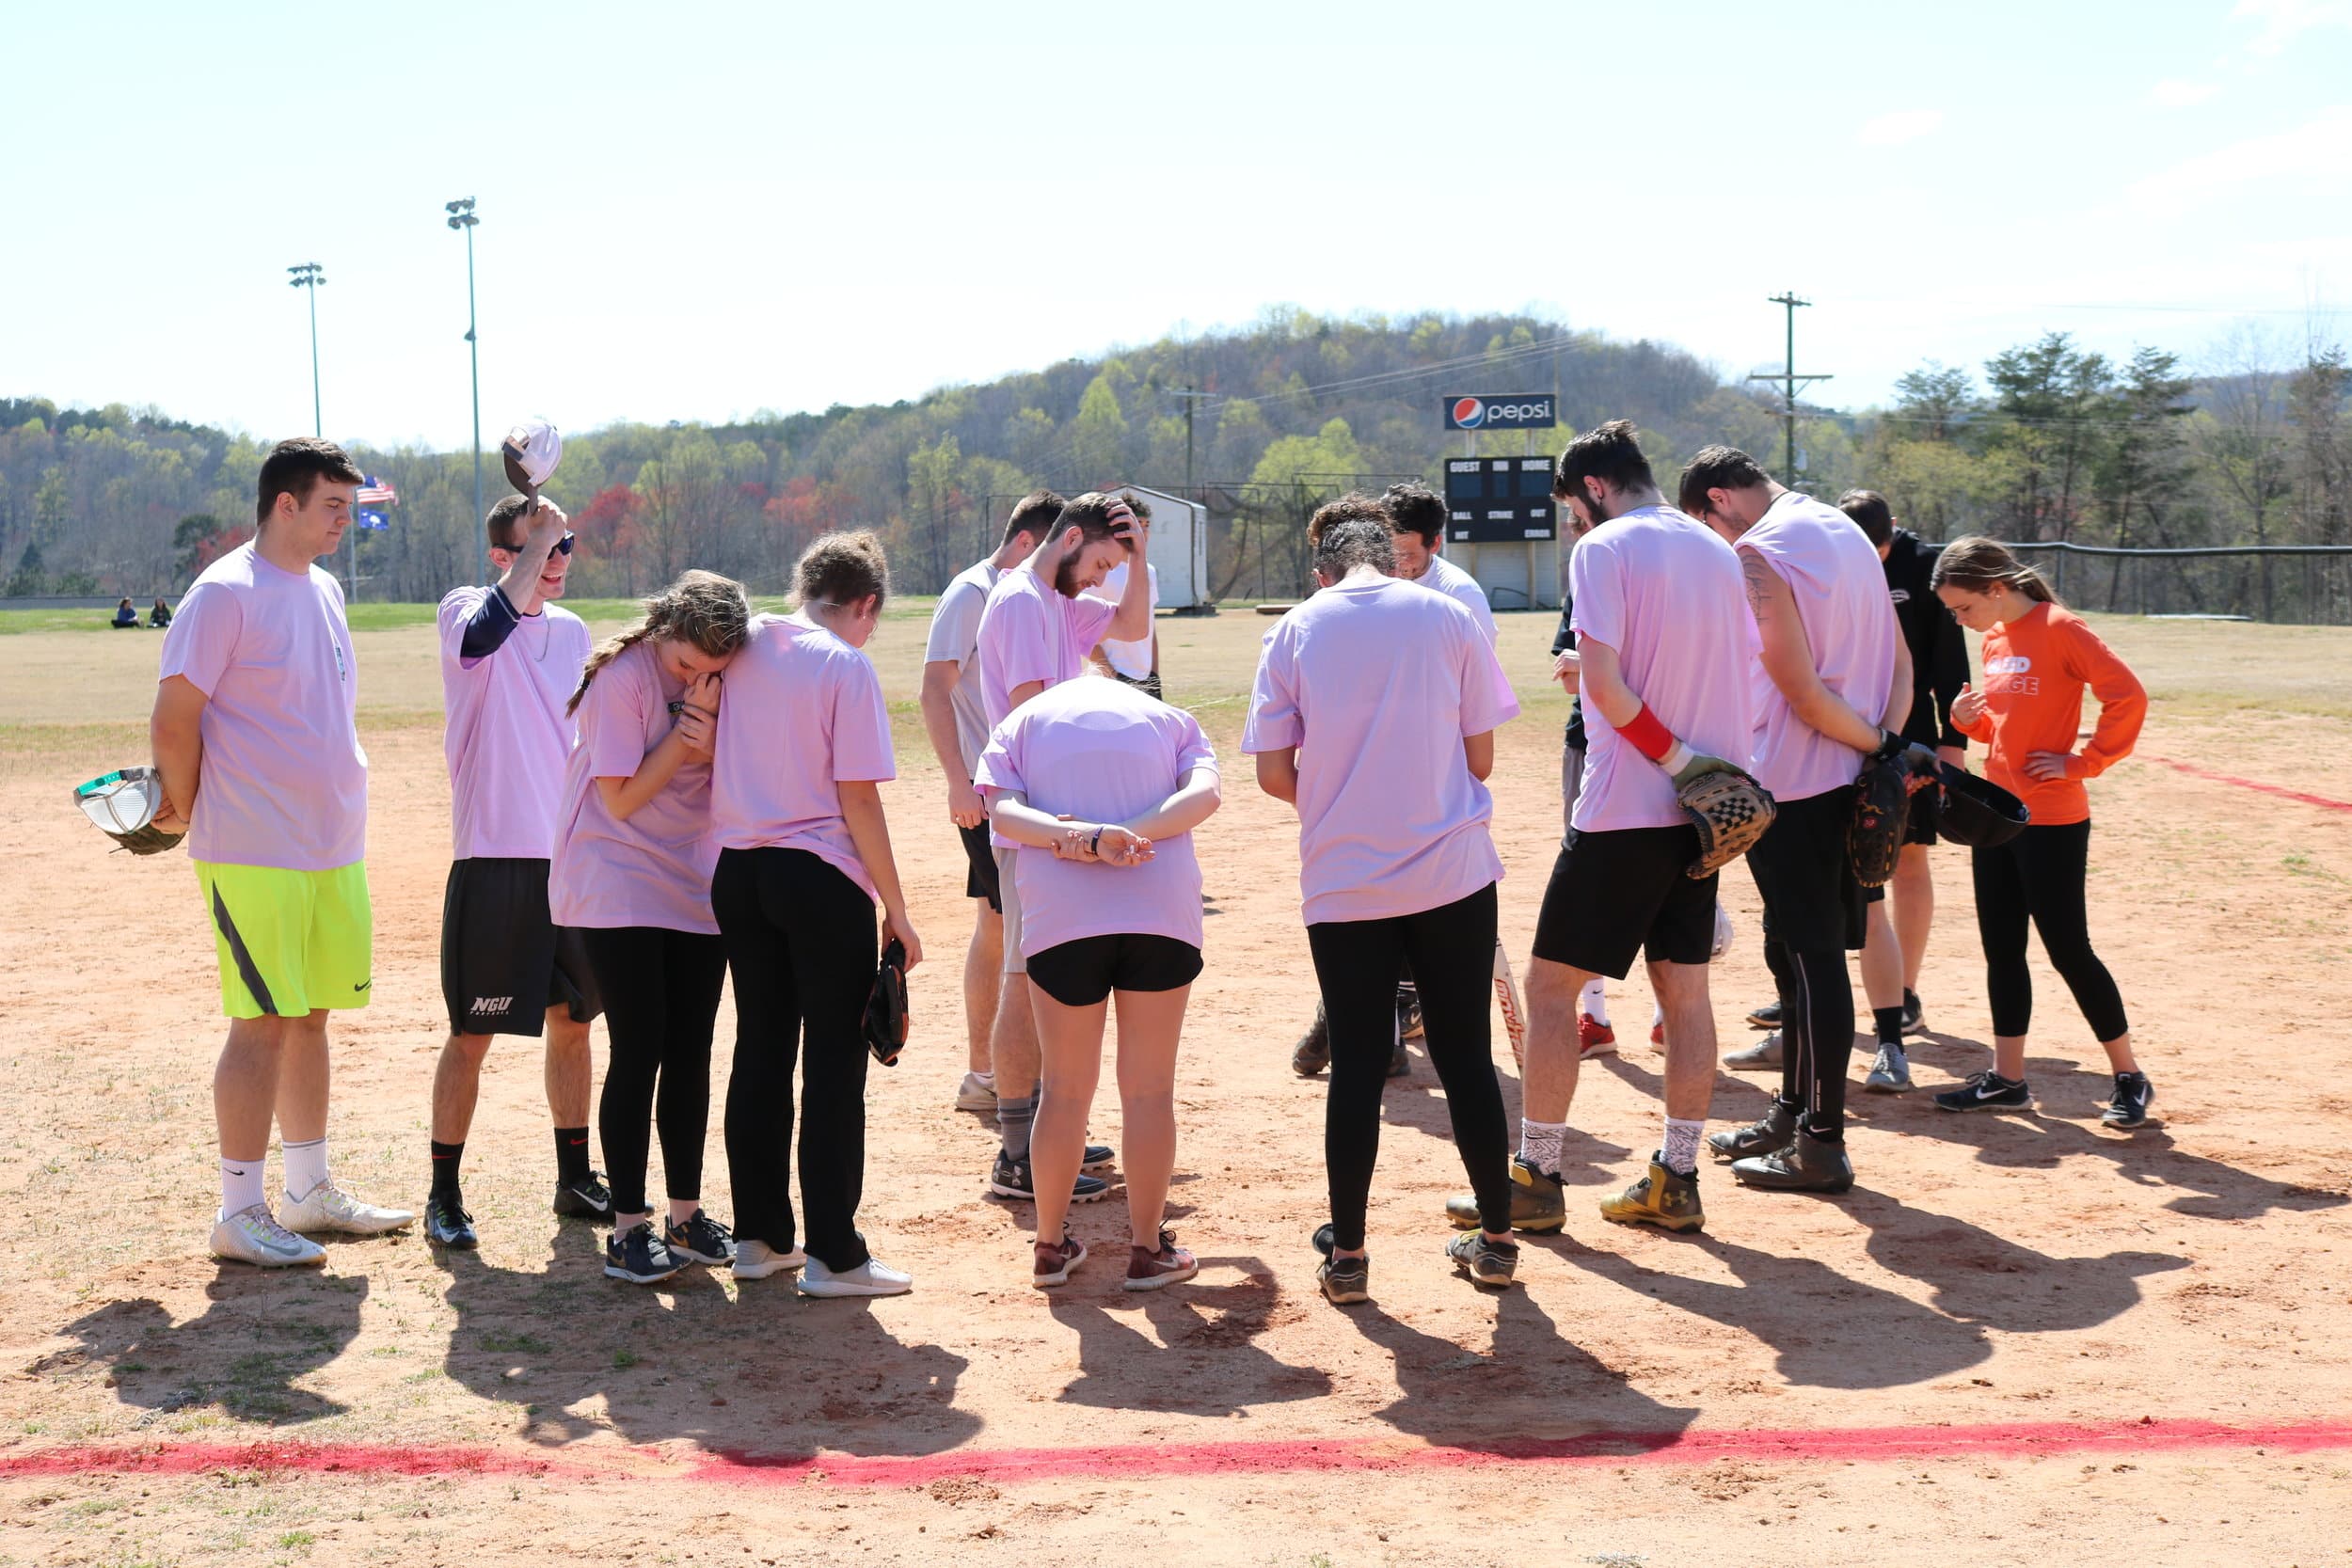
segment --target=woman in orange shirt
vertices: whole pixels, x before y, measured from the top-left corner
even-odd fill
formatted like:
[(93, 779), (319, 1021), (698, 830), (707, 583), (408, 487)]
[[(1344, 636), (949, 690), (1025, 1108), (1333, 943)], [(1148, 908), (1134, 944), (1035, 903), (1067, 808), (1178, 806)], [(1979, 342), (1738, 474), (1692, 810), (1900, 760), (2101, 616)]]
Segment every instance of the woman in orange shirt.
[[(2026, 801), (2032, 823), (2006, 845), (1972, 849), (1973, 878), (1994, 1036), (1994, 1067), (1935, 1099), (1948, 1111), (2023, 1109), (2033, 1103), (2024, 1072), (2032, 1002), (2026, 942), (2029, 921), (2108, 1057), (2115, 1083), (2102, 1123), (2121, 1130), (2144, 1125), (2155, 1094), (2134, 1055), (2121, 990), (2090, 944), (2085, 905), (2090, 812), (2084, 783), (2131, 752), (2145, 717), (2147, 697), (2137, 677), (2083, 620), (2059, 604), (2042, 578), (1998, 542), (1972, 536), (1947, 546), (1932, 575), (1933, 589), (1962, 626), (1982, 633), (1983, 691), (1966, 687), (1949, 710), (1954, 726), (1987, 747), (1986, 776)], [(2086, 686), (2103, 705), (2090, 744), (2074, 751)]]

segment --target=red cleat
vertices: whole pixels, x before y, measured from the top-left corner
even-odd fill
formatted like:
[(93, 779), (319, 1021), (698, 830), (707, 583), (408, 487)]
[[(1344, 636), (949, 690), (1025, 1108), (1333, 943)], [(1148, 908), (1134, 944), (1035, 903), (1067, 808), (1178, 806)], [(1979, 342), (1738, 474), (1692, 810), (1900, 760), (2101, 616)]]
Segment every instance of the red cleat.
[(1580, 1014), (1578, 1018), (1578, 1030), (1581, 1059), (1616, 1053), (1616, 1042), (1613, 1031), (1609, 1024), (1597, 1022), (1588, 1016)]

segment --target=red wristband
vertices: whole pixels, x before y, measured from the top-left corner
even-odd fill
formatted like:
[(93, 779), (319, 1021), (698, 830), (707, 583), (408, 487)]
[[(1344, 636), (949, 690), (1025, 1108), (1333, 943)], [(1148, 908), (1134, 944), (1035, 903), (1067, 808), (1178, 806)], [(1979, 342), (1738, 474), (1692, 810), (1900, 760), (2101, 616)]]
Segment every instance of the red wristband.
[(1675, 736), (1645, 705), (1630, 721), (1618, 727), (1618, 734), (1654, 762), (1662, 763), (1675, 745)]

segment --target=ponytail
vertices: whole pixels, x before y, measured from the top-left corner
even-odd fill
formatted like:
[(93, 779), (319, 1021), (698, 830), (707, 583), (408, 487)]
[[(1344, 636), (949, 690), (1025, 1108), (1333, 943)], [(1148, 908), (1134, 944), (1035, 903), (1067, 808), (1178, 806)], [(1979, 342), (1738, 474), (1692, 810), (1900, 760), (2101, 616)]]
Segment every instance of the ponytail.
[(1981, 536), (1965, 536), (1947, 545), (1942, 549), (1931, 576), (1931, 588), (1949, 586), (1980, 594), (1997, 583), (2032, 600), (2059, 606), (2061, 602), (2040, 571), (2021, 561), (2006, 544)]
[(583, 666), (580, 680), (566, 707), (566, 716), (574, 714), (597, 673), (629, 648), (648, 639), (684, 640), (710, 657), (723, 658), (731, 656), (745, 640), (752, 610), (741, 583), (707, 571), (689, 570), (660, 594), (645, 601), (642, 622), (597, 645)]

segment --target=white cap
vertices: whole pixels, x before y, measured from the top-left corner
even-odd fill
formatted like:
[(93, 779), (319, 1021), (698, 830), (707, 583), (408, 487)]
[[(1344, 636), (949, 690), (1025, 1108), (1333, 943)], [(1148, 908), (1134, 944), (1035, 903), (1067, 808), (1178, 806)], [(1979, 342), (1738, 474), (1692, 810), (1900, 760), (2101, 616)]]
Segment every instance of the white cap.
[(502, 444), (502, 451), (519, 464), (532, 487), (543, 485), (558, 466), (562, 452), (562, 437), (552, 423), (543, 419), (533, 419), (516, 425), (509, 431)]

